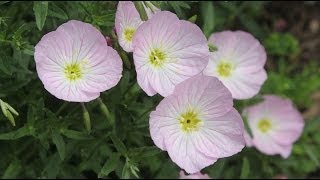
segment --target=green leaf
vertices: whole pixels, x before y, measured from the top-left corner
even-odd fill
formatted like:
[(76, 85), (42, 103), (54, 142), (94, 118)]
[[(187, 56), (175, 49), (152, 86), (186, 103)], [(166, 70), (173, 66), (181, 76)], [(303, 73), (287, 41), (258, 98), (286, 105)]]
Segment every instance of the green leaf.
[(317, 157), (318, 151), (313, 148), (314, 147), (310, 145), (306, 145), (308, 146), (305, 146), (305, 150), (310, 159), (315, 163), (317, 167), (320, 167), (320, 163), (318, 158)]
[(52, 138), (53, 142), (56, 146), (60, 157), (62, 161), (63, 159), (64, 161), (66, 151), (65, 144), (65, 143), (62, 136), (56, 131), (52, 133)]
[(128, 161), (129, 160), (127, 160), (123, 168), (121, 175), (121, 179), (129, 179), (130, 177), (130, 170), (131, 172), (130, 167)]
[(48, 11), (48, 2), (46, 1), (34, 1), (34, 3), (33, 10), (35, 15), (36, 21), (37, 26), (40, 31), (41, 31), (45, 23)]
[(2, 179), (12, 179), (17, 178), (17, 177), (21, 171), (22, 169), (21, 162), (16, 160), (15, 160), (13, 161), (12, 161), (5, 171), (3, 175), (2, 174)]
[(126, 154), (127, 150), (124, 144), (123, 143), (116, 135), (112, 134), (110, 135), (112, 136), (110, 136), (113, 143), (118, 152), (119, 152), (123, 155)]
[(34, 46), (30, 45), (26, 45), (23, 50), (23, 54), (24, 53), (28, 55), (33, 56), (34, 54)]
[(11, 1), (2, 1), (1, 0), (0, 5), (10, 2)]
[(56, 153), (54, 154), (50, 157), (48, 158), (44, 168), (43, 172), (45, 172), (46, 176), (45, 178), (50, 179), (55, 179), (57, 176), (61, 167), (61, 161), (58, 154)]
[(86, 133), (72, 130), (64, 129), (65, 130), (61, 130), (61, 133), (67, 137), (72, 139), (81, 140), (89, 140), (94, 139), (94, 138)]
[(195, 23), (197, 19), (197, 15), (194, 15), (188, 19), (189, 22), (194, 23)]
[(145, 9), (142, 3), (144, 2), (140, 1), (136, 1), (135, 0), (134, 5), (138, 12), (142, 21), (144, 21), (148, 20), (148, 17)]
[(162, 152), (163, 151), (159, 151), (161, 150), (155, 146), (152, 146), (148, 147), (142, 147), (138, 148), (130, 149), (129, 153), (130, 157), (134, 157), (137, 158), (142, 159), (152, 156), (156, 155)]
[(18, 139), (25, 136), (30, 135), (30, 132), (28, 126), (23, 126), (23, 127), (15, 131), (10, 132), (8, 133), (0, 134), (0, 140), (13, 140)]
[(48, 11), (48, 16), (55, 17), (63, 20), (67, 20), (68, 19), (68, 15), (67, 14), (63, 9), (56, 5), (56, 3), (52, 3), (50, 6), (49, 10)]
[(114, 154), (111, 154), (110, 158), (106, 161), (100, 172), (98, 176), (98, 178), (100, 178), (104, 176), (108, 176), (110, 172), (114, 171), (117, 167), (119, 159), (120, 159), (120, 155), (116, 153), (112, 153)]
[(246, 179), (248, 176), (250, 172), (250, 165), (248, 160), (245, 156), (243, 159), (243, 160), (241, 172), (240, 177), (240, 179)]
[(203, 22), (203, 26), (202, 27), (203, 31), (207, 38), (214, 30), (215, 22), (214, 7), (212, 2), (210, 1), (206, 1), (208, 2), (201, 2), (200, 6), (202, 15)]

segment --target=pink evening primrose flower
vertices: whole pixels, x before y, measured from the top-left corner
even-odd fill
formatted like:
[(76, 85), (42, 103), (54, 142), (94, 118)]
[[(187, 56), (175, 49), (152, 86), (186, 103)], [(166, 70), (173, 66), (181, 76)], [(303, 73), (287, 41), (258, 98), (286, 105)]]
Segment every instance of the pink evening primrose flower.
[(131, 52), (133, 51), (132, 42), (133, 36), (135, 33), (137, 29), (143, 22), (140, 18), (140, 16), (134, 5), (135, 4), (131, 1), (119, 1), (116, 13), (115, 22), (116, 33), (117, 33), (119, 43), (122, 48), (127, 52)]
[(197, 173), (202, 169), (216, 162), (218, 158), (229, 157), (239, 152), (243, 149), (245, 142), (243, 137), (244, 127), (241, 117), (237, 111), (233, 107), (233, 100), (231, 94), (227, 89), (217, 78), (207, 76), (197, 75), (177, 85), (173, 93), (162, 100), (156, 108), (156, 110), (151, 112), (149, 124), (151, 137), (157, 147), (168, 152), (170, 157), (177, 165), (188, 173)]
[(272, 155), (279, 154), (284, 158), (286, 158), (290, 155), (293, 143), (299, 138), (302, 132), (304, 125), (304, 121), (299, 111), (295, 109), (292, 103), (289, 99), (284, 99), (280, 97), (273, 95), (264, 95), (264, 101), (256, 105), (249, 107), (244, 110), (244, 114), (247, 118), (249, 127), (252, 133), (252, 140), (248, 133), (246, 138), (245, 138), (247, 145), (256, 147), (260, 151), (268, 155)]
[(75, 20), (71, 20), (58, 27), (56, 31), (49, 32), (48, 34), (44, 35), (40, 41), (36, 46), (34, 55), (36, 64), (37, 73), (45, 88), (47, 90), (57, 98), (73, 102), (87, 102), (99, 97), (100, 93), (115, 86), (120, 81), (122, 70), (122, 61), (116, 51), (107, 45), (105, 37), (94, 27), (90, 24)]
[(266, 79), (267, 75), (263, 67), (264, 67), (266, 60), (266, 53), (264, 47), (260, 44), (258, 40), (254, 38), (251, 34), (241, 31), (225, 31), (212, 34), (209, 39), (209, 43), (213, 43), (218, 49), (216, 52), (212, 52), (208, 65), (205, 69), (204, 72), (205, 75), (218, 77), (226, 87), (231, 91), (233, 98), (238, 99), (247, 99), (252, 97), (258, 93), (262, 85)]
[(203, 174), (200, 172), (192, 174), (187, 175), (184, 173), (185, 172), (181, 170), (179, 174), (180, 175), (179, 179), (211, 179), (207, 174)]
[(137, 81), (141, 88), (150, 96), (152, 96), (158, 93), (164, 97), (169, 95), (173, 92), (176, 85), (189, 78), (201, 73), (206, 66), (208, 62), (210, 54), (206, 39), (202, 32), (198, 26), (190, 22), (178, 19), (176, 15), (167, 11), (162, 11), (153, 15), (153, 17), (141, 25), (137, 30), (133, 39), (133, 44), (134, 50), (133, 52), (134, 62), (137, 74)]
[[(133, 37), (137, 29), (143, 22), (141, 19), (139, 14), (132, 1), (119, 1), (116, 13), (115, 24), (116, 32), (118, 36), (118, 40), (121, 47), (127, 52), (131, 52), (133, 51), (132, 42)], [(152, 18), (153, 14), (160, 11), (161, 10), (157, 8), (148, 1), (144, 2), (149, 4), (148, 5), (147, 7), (144, 3), (142, 3), (144, 7), (147, 14), (148, 18)]]

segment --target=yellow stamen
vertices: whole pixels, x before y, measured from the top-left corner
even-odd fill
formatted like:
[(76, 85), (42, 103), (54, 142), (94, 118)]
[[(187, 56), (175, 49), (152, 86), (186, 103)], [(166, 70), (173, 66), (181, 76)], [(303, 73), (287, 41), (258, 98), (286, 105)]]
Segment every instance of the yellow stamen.
[(190, 132), (197, 131), (199, 129), (199, 125), (203, 122), (198, 118), (198, 114), (193, 110), (188, 110), (188, 111), (182, 114), (181, 115), (179, 119), (180, 125), (181, 125), (181, 129), (185, 132)]
[(271, 128), (271, 123), (269, 119), (266, 119), (265, 118), (261, 119), (258, 123), (258, 128), (261, 132), (265, 133), (269, 131)]
[(135, 29), (129, 28), (128, 28), (124, 30), (124, 37), (126, 41), (131, 42), (134, 34), (135, 33)]
[(75, 81), (81, 78), (83, 73), (81, 70), (80, 65), (75, 63), (73, 63), (68, 65), (64, 68), (64, 72), (67, 79), (71, 81)]
[(163, 64), (166, 57), (165, 53), (161, 51), (158, 49), (154, 49), (151, 53), (149, 57), (150, 62), (154, 67), (158, 67), (162, 65)]
[(221, 76), (225, 77), (229, 77), (231, 75), (232, 69), (233, 69), (232, 64), (226, 62), (222, 62), (218, 65), (217, 70), (218, 74)]

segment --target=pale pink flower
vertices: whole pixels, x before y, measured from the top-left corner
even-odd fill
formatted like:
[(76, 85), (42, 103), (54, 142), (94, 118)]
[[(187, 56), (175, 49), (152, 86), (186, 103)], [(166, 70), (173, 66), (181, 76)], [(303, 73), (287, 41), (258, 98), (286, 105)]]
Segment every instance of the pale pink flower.
[(252, 97), (258, 93), (262, 85), (266, 79), (267, 75), (263, 67), (264, 67), (266, 60), (266, 53), (264, 47), (260, 44), (258, 40), (254, 38), (251, 34), (241, 31), (225, 31), (212, 34), (209, 39), (209, 43), (213, 43), (218, 49), (217, 51), (211, 53), (211, 56), (208, 65), (204, 71), (205, 75), (218, 77), (226, 87), (231, 91), (233, 98), (238, 99), (247, 99)]
[(137, 30), (133, 39), (134, 53), (133, 51), (134, 62), (137, 74), (137, 81), (141, 88), (150, 96), (152, 96), (158, 93), (163, 96), (168, 96), (173, 92), (176, 85), (189, 78), (201, 73), (207, 64), (209, 59), (210, 53), (208, 48), (206, 39), (202, 32), (198, 26), (190, 22), (178, 19), (176, 15), (167, 11), (162, 11), (153, 15), (153, 17), (141, 25)]
[(272, 155), (279, 154), (284, 158), (286, 158), (290, 155), (293, 143), (299, 138), (303, 130), (304, 125), (304, 121), (299, 111), (295, 109), (292, 103), (289, 99), (284, 99), (280, 97), (273, 95), (266, 95), (263, 102), (245, 109), (243, 114), (247, 117), (248, 123), (252, 133), (252, 139), (249, 137), (245, 138), (247, 144), (251, 145), (255, 147), (260, 151), (268, 155)]
[(38, 76), (44, 85), (45, 89), (58, 98), (68, 101), (77, 102), (87, 102), (99, 97), (100, 93), (115, 86), (119, 81), (122, 75), (122, 60), (115, 50), (108, 46), (105, 38), (96, 28), (89, 24), (75, 20), (71, 20), (58, 27), (56, 31), (53, 31), (43, 36), (39, 43), (36, 45), (34, 54)]
[(227, 89), (217, 78), (207, 76), (197, 75), (177, 85), (172, 95), (166, 97), (160, 102), (155, 111), (151, 112), (150, 117), (150, 134), (155, 144), (161, 149), (167, 151), (170, 157), (177, 165), (188, 173), (197, 173), (202, 169), (216, 162), (218, 158), (227, 157), (231, 156), (241, 151), (245, 144), (243, 136), (244, 129), (242, 120), (240, 115), (233, 107), (233, 100), (231, 94)]
[(182, 169), (179, 174), (180, 175), (179, 179), (211, 179), (207, 174), (203, 174), (200, 172), (192, 174), (186, 175)]
[[(133, 37), (135, 33), (138, 28), (143, 22), (141, 19), (139, 14), (133, 2), (131, 1), (119, 1), (116, 13), (115, 23), (115, 27), (118, 38), (119, 43), (122, 48), (127, 52), (132, 52), (133, 50), (132, 43)], [(148, 1), (144, 2), (149, 4), (148, 5), (147, 7), (144, 3), (142, 3), (144, 7), (147, 14), (148, 18), (152, 18), (153, 14), (158, 12), (161, 11)]]
[(131, 52), (133, 51), (132, 42), (133, 37), (137, 29), (143, 22), (140, 18), (140, 16), (132, 1), (119, 1), (116, 13), (115, 22), (116, 33), (117, 33), (119, 43), (122, 48), (127, 52)]

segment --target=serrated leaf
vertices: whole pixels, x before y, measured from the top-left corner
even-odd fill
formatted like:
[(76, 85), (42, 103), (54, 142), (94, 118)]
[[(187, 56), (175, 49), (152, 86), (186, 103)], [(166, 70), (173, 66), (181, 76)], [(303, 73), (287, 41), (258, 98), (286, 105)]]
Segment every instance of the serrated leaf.
[(65, 136), (72, 139), (81, 140), (89, 140), (94, 139), (94, 138), (86, 133), (73, 130), (62, 130), (61, 133)]
[(36, 21), (37, 26), (40, 31), (41, 31), (45, 23), (48, 11), (48, 2), (46, 1), (34, 1), (34, 3), (33, 10), (35, 15)]
[(111, 137), (110, 135), (112, 141), (114, 145), (118, 151), (119, 152), (124, 155), (125, 153), (126, 155), (127, 150), (124, 144), (123, 143), (116, 135), (112, 134), (111, 133)]
[(52, 133), (52, 139), (54, 144), (55, 144), (58, 151), (59, 155), (62, 161), (63, 159), (64, 161), (66, 151), (65, 144), (65, 143), (62, 136), (57, 132), (53, 132), (55, 133)]
[(243, 160), (241, 172), (240, 177), (240, 179), (246, 179), (248, 176), (250, 172), (250, 165), (248, 160), (245, 156), (243, 159)]
[(99, 177), (97, 178), (100, 178), (104, 176), (108, 176), (110, 172), (114, 171), (117, 167), (120, 156), (119, 154), (114, 153), (112, 154), (111, 154), (110, 158), (106, 161), (99, 174)]

